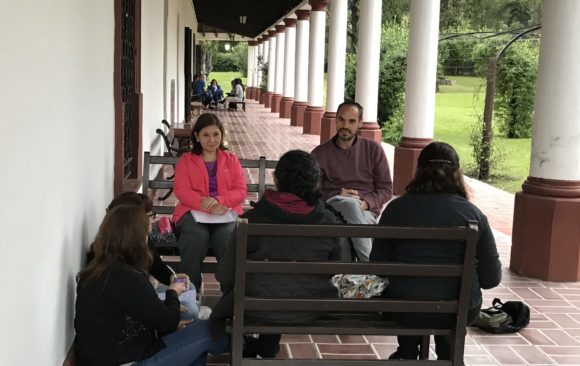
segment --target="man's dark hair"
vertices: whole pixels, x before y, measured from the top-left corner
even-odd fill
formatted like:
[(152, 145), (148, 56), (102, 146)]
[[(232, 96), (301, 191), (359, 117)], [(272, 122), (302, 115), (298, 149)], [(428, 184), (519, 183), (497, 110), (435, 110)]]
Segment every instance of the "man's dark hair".
[(337, 112), (336, 110), (337, 116), (343, 107), (347, 107), (352, 106), (357, 108), (359, 112), (359, 120), (362, 120), (363, 116), (363, 107), (357, 102), (349, 100), (342, 102), (337, 108)]
[(220, 120), (215, 114), (211, 113), (204, 113), (199, 116), (195, 124), (191, 134), (192, 146), (192, 153), (198, 155), (202, 154), (203, 149), (200, 143), (195, 136), (196, 132), (198, 134), (203, 128), (214, 125), (217, 126), (221, 133), (221, 140), (220, 144), (219, 149), (223, 150), (227, 150), (224, 144), (225, 131), (223, 125)]
[(274, 172), (277, 182), (278, 191), (290, 193), (294, 194), (313, 206), (318, 202), (321, 196), (319, 189), (320, 171), (318, 164), (307, 152), (300, 150), (292, 150), (285, 153), (279, 160)]
[(420, 154), (418, 160), (418, 167), (414, 179), (406, 186), (406, 192), (413, 193), (447, 193), (458, 194), (466, 198), (467, 194), (460, 167), (459, 158), (454, 148), (449, 144), (442, 142), (432, 142), (423, 149)]

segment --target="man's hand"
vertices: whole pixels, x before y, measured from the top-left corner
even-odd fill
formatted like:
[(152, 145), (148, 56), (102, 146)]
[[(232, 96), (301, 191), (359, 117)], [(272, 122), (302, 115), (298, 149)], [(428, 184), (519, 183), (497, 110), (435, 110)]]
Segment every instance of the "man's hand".
[(342, 196), (355, 198), (356, 199), (360, 199), (358, 190), (351, 189), (345, 188), (341, 188), (341, 190), (339, 194)]
[(360, 204), (361, 209), (365, 210), (369, 210), (369, 205), (366, 201), (362, 200), (361, 199)]
[(201, 202), (201, 208), (206, 209), (210, 209), (214, 206), (219, 204), (219, 203), (215, 198), (209, 197), (205, 197)]

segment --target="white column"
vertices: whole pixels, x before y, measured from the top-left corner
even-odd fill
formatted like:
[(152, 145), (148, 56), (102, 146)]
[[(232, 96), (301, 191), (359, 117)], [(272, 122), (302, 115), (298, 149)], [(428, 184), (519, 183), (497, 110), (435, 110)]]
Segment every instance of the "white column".
[(294, 98), (294, 78), (295, 60), (296, 36), (295, 19), (285, 19), (286, 26), (285, 47), (285, 54), (284, 69), (283, 96), (289, 98)]
[(285, 25), (276, 25), (276, 71), (275, 84), (274, 93), (281, 96), (283, 92), (284, 86), (284, 79), (285, 47)]
[[(257, 68), (256, 77), (257, 81), (256, 82), (256, 88), (260, 88), (261, 81), (262, 77), (262, 73), (261, 69), (257, 63)], [(264, 46), (265, 42), (268, 42), (261, 39), (261, 41), (258, 46), (258, 55), (262, 57), (262, 62), (264, 62)]]
[(276, 65), (276, 35), (275, 31), (269, 31), (269, 48), (268, 55), (269, 53), (268, 71), (268, 75), (267, 92), (273, 93), (275, 89)]
[(404, 120), (403, 137), (432, 139), (434, 130), (435, 102), (435, 94), (437, 67), (440, 1), (426, 0), (412, 0), (411, 5), (408, 49)]
[(258, 57), (260, 53), (260, 49), (261, 43), (256, 42), (254, 47), (253, 68), (254, 70), (253, 74), (254, 78), (254, 83), (253, 83), (255, 88), (259, 88), (258, 75)]
[(542, 33), (533, 128), (530, 175), (534, 177), (561, 180), (580, 180), (580, 69), (577, 64), (580, 59), (580, 2), (573, 0), (545, 1), (542, 16)]
[(328, 61), (328, 70), (326, 100), (326, 112), (336, 112), (337, 107), (344, 99), (345, 70), (347, 23), (348, 0), (333, 0), (330, 5), (330, 19)]
[(310, 10), (298, 10), (297, 13), (298, 18), (296, 28), (297, 28), (296, 43), (296, 58), (294, 76), (294, 100), (297, 102), (308, 102), (308, 89), (304, 86), (308, 86), (308, 71), (309, 49), (309, 40), (310, 24), (309, 19)]
[(253, 73), (254, 73), (253, 60), (254, 46), (252, 46), (249, 41), (248, 43), (247, 64), (247, 87), (251, 88), (252, 87), (253, 87), (254, 78)]
[(324, 69), (325, 49), (325, 37), (326, 15), (324, 10), (320, 11), (313, 8), (310, 17), (310, 43), (309, 52), (308, 75), (308, 106), (323, 107), (323, 102)]
[(358, 24), (358, 31), (357, 68), (355, 99), (364, 108), (364, 122), (377, 122), (378, 87), (381, 32), (381, 22), (382, 0), (365, 0), (360, 2), (360, 12)]

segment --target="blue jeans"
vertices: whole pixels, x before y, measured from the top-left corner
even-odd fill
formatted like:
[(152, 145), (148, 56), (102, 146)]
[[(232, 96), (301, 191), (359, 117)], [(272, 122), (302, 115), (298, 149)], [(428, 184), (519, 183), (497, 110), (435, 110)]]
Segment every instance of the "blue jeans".
[(206, 320), (197, 320), (191, 324), (177, 331), (162, 337), (166, 347), (147, 359), (137, 362), (135, 366), (203, 366), (206, 362), (207, 353), (217, 354), (225, 352), (229, 350), (229, 340), (227, 336), (222, 337), (217, 341), (212, 340), (210, 332), (210, 322)]

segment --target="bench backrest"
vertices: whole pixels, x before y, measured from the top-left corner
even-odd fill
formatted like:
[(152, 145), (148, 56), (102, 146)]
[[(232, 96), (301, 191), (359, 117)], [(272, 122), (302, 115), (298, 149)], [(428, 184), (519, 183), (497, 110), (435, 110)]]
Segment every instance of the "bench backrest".
[[(299, 330), (300, 326), (285, 329), (273, 324), (245, 325), (245, 312), (254, 310), (285, 311), (359, 312), (368, 313), (390, 312), (399, 313), (443, 313), (454, 314), (457, 320), (453, 329), (391, 329), (390, 333), (383, 328), (363, 326), (358, 334), (397, 335), (415, 335), (436, 334), (452, 336), (452, 364), (462, 365), (468, 306), (470, 297), (472, 276), (474, 269), (475, 248), (478, 236), (477, 222), (469, 222), (465, 228), (419, 228), (387, 227), (368, 225), (292, 225), (270, 224), (249, 224), (244, 218), (238, 221), (236, 251), (234, 310), (232, 344), (232, 365), (241, 365), (242, 333), (258, 333), (263, 332), (282, 333), (295, 331), (308, 334), (340, 334), (341, 329), (327, 329), (314, 326)], [(271, 261), (253, 261), (241, 254), (247, 252), (248, 236), (321, 237), (358, 237), (439, 240), (448, 240), (452, 243), (465, 242), (465, 254), (463, 264), (446, 264), (370, 263)], [(302, 299), (260, 298), (245, 296), (246, 278), (247, 273), (306, 274), (373, 274), (386, 277), (391, 276), (454, 277), (460, 280), (460, 289), (457, 299), (442, 301), (424, 301), (375, 298), (365, 300), (347, 299)]]
[[(165, 179), (150, 179), (151, 165), (168, 165), (175, 166), (179, 160), (179, 156), (158, 156), (150, 155), (150, 152), (144, 152), (143, 182), (143, 193), (148, 194), (150, 189), (173, 189), (173, 181)], [(249, 193), (255, 193), (260, 197), (266, 189), (274, 186), (271, 184), (267, 184), (267, 177), (266, 173), (267, 169), (274, 169), (278, 162), (274, 160), (268, 160), (263, 156), (256, 160), (250, 159), (240, 159), (241, 167), (247, 169), (257, 169), (257, 181), (247, 182), (247, 189)], [(161, 214), (173, 214), (174, 206), (168, 206), (154, 205), (153, 208), (156, 213)], [(250, 175), (249, 179), (253, 178)]]

